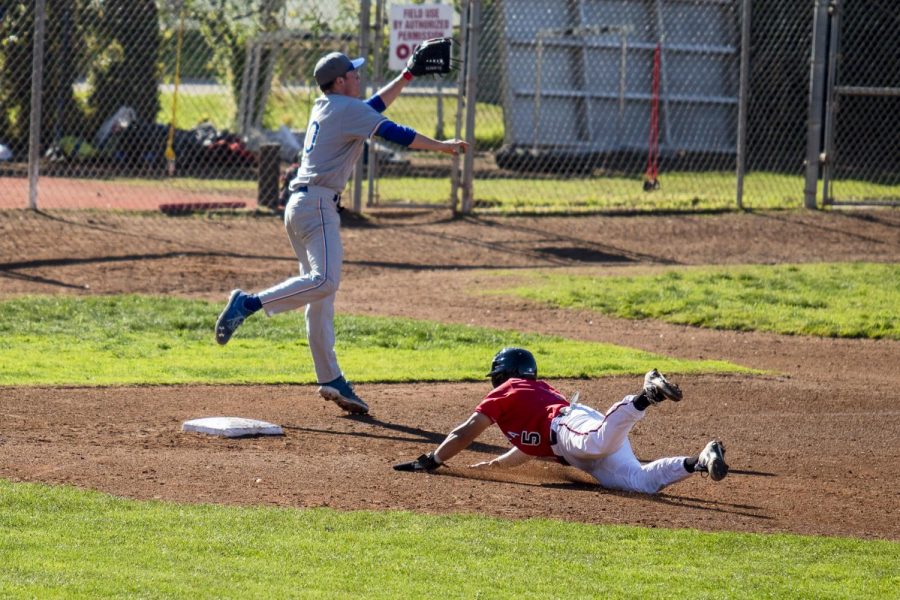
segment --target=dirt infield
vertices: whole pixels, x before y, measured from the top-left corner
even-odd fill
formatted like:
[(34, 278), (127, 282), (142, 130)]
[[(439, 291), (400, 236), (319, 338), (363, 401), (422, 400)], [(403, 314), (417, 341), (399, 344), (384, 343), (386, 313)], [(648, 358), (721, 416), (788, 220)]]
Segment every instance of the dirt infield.
[[(497, 430), (434, 476), (395, 473), (390, 464), (430, 450), (452, 426), (465, 417), (487, 390), (484, 384), (359, 385), (359, 390), (372, 406), (372, 417), (348, 417), (318, 398), (312, 386), (208, 386), (0, 389), (0, 476), (17, 481), (64, 482), (128, 497), (200, 502), (480, 513), (506, 517), (551, 517), (585, 522), (900, 539), (900, 443), (900, 342), (820, 339), (752, 333), (717, 332), (650, 322), (629, 322), (577, 311), (556, 311), (520, 300), (476, 294), (494, 284), (496, 267), (613, 274), (651, 271), (666, 265), (764, 263), (853, 260), (900, 261), (900, 211), (644, 216), (527, 217), (454, 219), (443, 213), (384, 211), (345, 222), (345, 277), (337, 302), (339, 313), (402, 315), (611, 342), (685, 358), (721, 358), (772, 372), (765, 376), (675, 376), (687, 395), (684, 402), (655, 407), (631, 435), (637, 455), (644, 459), (695, 452), (714, 435), (724, 439), (733, 473), (718, 485), (695, 476), (654, 497), (599, 490), (578, 470), (542, 462), (504, 473), (471, 473), (464, 466), (507, 448)], [(0, 298), (26, 293), (164, 293), (222, 301), (233, 285), (256, 290), (291, 273), (296, 266), (278, 219), (179, 219), (0, 212)], [(226, 440), (178, 432), (184, 419), (216, 414), (247, 416), (281, 423), (284, 437)], [(587, 403), (602, 408), (637, 388), (638, 377), (552, 382), (565, 392), (580, 390)]]
[[(248, 209), (256, 209), (255, 191), (246, 192), (236, 191), (232, 193), (214, 192), (201, 192), (167, 188), (163, 185), (148, 186), (123, 182), (42, 176), (39, 182), (39, 206), (43, 211), (64, 208), (156, 211), (162, 205), (173, 203), (224, 203), (242, 200)], [(29, 180), (23, 177), (0, 177), (0, 209), (19, 209), (28, 207), (29, 197)]]

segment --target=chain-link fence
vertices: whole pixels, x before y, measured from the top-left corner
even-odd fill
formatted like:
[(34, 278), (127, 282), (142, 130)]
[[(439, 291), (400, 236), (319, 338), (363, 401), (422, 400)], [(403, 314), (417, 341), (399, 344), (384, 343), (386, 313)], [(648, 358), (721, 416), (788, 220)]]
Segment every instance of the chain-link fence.
[[(446, 156), (410, 151), (375, 138), (350, 192), (362, 207), (403, 203), (451, 205), (471, 181), (475, 211), (734, 208), (740, 190), (744, 208), (802, 206), (810, 143), (810, 68), (814, 15), (813, 3), (749, 0), (456, 0), (452, 27), (460, 58), (469, 58), (462, 73), (446, 79), (416, 79), (390, 108), (387, 116), (434, 138), (468, 137), (474, 141), (473, 159), (462, 164)], [(284, 171), (302, 146), (309, 108), (319, 92), (311, 77), (316, 60), (331, 49), (368, 56), (364, 77), (369, 93), (398, 74), (389, 69), (390, 3), (376, 0), (330, 2), (201, 0), (7, 0), (0, 7), (0, 207), (100, 208), (156, 210), (160, 207), (252, 208), (277, 201), (271, 187), (260, 186), (275, 164)], [(897, 93), (897, 3), (883, 0), (865, 3), (834, 2), (830, 33), (831, 113), (822, 106), (823, 144), (830, 143), (824, 170), (836, 199), (898, 199)], [(30, 91), (38, 62), (31, 51), (43, 35), (42, 83), (36, 103)], [(465, 129), (467, 93), (476, 115), (470, 136)], [(40, 179), (29, 179), (29, 153), (39, 161)], [(38, 108), (40, 128), (31, 127)]]
[(546, 3), (529, 0), (507, 0), (490, 4), (481, 32), (491, 39), (481, 63), (497, 64), (494, 75), (486, 79), (483, 97), (500, 103), (504, 117), (504, 146), (493, 154), (494, 168), (478, 176), (478, 199), (498, 204), (507, 203), (505, 187), (523, 182), (516, 197), (527, 203), (529, 188), (550, 207), (591, 208), (689, 207), (703, 201), (707, 206), (734, 206), (735, 196), (734, 174), (740, 63), (740, 3), (698, 1), (564, 2)]
[(825, 132), (824, 191), (826, 203), (900, 203), (900, 144), (897, 140), (897, 133), (900, 129), (900, 54), (896, 51), (900, 44), (900, 11), (896, 2), (884, 0), (863, 3), (851, 2), (835, 2), (833, 6), (829, 41), (831, 61), (830, 70), (831, 76), (829, 102)]
[[(44, 49), (40, 103), (38, 208), (168, 209), (211, 208), (256, 208), (261, 146), (277, 144), (283, 165), (293, 161), (302, 141), (312, 68), (319, 55), (334, 49), (358, 53), (356, 3), (332, 3), (300, 9), (283, 0), (244, 3), (213, 0), (128, 0), (78, 1), (48, 0), (0, 3), (0, 123), (2, 207), (27, 207), (31, 116), (35, 105), (31, 96), (32, 77), (39, 62), (32, 59), (36, 36), (42, 35)], [(282, 81), (291, 92), (287, 97), (273, 92)], [(281, 52), (282, 46), (303, 50), (300, 55)], [(41, 6), (43, 18), (35, 20), (37, 6)]]

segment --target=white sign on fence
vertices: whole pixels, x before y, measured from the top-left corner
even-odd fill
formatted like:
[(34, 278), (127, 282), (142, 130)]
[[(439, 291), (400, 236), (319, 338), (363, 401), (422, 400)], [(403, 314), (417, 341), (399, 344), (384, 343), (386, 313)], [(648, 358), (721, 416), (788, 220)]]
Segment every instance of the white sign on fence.
[(390, 12), (390, 57), (388, 66), (390, 70), (398, 71), (404, 68), (409, 57), (420, 43), (428, 39), (440, 37), (448, 37), (452, 36), (453, 8), (451, 4), (424, 4), (420, 5), (392, 5)]

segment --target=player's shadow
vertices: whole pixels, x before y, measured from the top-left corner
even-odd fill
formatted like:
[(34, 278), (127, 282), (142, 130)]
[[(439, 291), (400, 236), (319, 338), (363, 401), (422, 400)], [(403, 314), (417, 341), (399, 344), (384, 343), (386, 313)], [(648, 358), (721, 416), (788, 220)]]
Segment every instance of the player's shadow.
[[(366, 415), (346, 415), (344, 418), (379, 427), (394, 433), (378, 433), (374, 431), (337, 431), (290, 425), (283, 425), (282, 427), (289, 430), (323, 434), (388, 440), (418, 444), (439, 445), (446, 437), (446, 433), (426, 430), (418, 427), (412, 427), (394, 423), (382, 421), (374, 417)], [(493, 454), (504, 453), (510, 448), (479, 442), (475, 442), (467, 448), (473, 451)]]
[(4, 268), (0, 264), (0, 277), (19, 280), (28, 282), (80, 290), (86, 289), (84, 285), (74, 284), (68, 283), (60, 280), (47, 278), (36, 275), (31, 275), (9, 271)]
[(86, 289), (84, 285), (71, 284), (64, 281), (18, 272), (23, 269), (51, 268), (84, 265), (95, 265), (113, 263), (165, 260), (176, 258), (195, 257), (233, 258), (268, 261), (289, 260), (285, 257), (241, 254), (231, 252), (217, 251), (175, 251), (155, 253), (132, 254), (117, 256), (98, 256), (78, 258), (72, 257), (62, 257), (0, 263), (0, 277), (66, 288), (75, 289)]
[(759, 513), (763, 508), (758, 506), (715, 500), (676, 495), (669, 493), (649, 494), (607, 489), (594, 482), (588, 481), (588, 475), (574, 474), (566, 472), (559, 475), (567, 481), (559, 482), (530, 482), (515, 478), (514, 472), (508, 471), (505, 475), (497, 472), (472, 469), (442, 468), (432, 473), (437, 475), (501, 483), (546, 489), (557, 489), (569, 492), (582, 492), (612, 496), (641, 501), (646, 501), (678, 507), (715, 512), (766, 520), (771, 520), (772, 517)]

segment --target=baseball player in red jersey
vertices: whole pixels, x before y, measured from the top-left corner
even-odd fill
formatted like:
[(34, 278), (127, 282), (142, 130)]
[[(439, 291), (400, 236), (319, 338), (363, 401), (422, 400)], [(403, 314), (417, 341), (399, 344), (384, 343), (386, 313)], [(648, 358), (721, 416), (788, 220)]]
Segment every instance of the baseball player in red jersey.
[(589, 474), (605, 488), (652, 494), (695, 473), (706, 473), (713, 481), (719, 481), (727, 475), (723, 444), (717, 440), (710, 441), (698, 455), (662, 458), (643, 465), (635, 457), (628, 438), (629, 431), (644, 416), (646, 408), (665, 400), (680, 401), (683, 392), (655, 369), (646, 374), (642, 391), (618, 401), (604, 414), (577, 402), (577, 396), (570, 402), (559, 392), (545, 382), (537, 380), (537, 365), (532, 353), (522, 348), (504, 348), (494, 358), (490, 374), (494, 388), (475, 409), (469, 419), (457, 426), (435, 450), (412, 461), (395, 465), (397, 471), (432, 471), (467, 447), (492, 424), (496, 424), (514, 446), (510, 451), (492, 460), (475, 464), (472, 468), (506, 468), (519, 465), (533, 458), (551, 459), (577, 468)]

